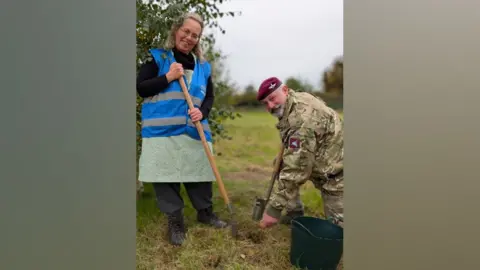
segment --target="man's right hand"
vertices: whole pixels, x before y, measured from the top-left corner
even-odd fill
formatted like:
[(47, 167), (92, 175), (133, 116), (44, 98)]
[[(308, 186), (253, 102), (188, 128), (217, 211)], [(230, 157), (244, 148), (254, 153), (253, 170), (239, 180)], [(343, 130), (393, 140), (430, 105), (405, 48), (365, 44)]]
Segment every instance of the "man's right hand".
[(279, 219), (270, 216), (266, 213), (264, 213), (262, 219), (259, 224), (260, 228), (265, 229), (273, 226), (279, 222)]
[(169, 83), (174, 80), (177, 80), (183, 76), (184, 74), (183, 66), (180, 64), (175, 62), (171, 64), (169, 70), (166, 75), (167, 79)]

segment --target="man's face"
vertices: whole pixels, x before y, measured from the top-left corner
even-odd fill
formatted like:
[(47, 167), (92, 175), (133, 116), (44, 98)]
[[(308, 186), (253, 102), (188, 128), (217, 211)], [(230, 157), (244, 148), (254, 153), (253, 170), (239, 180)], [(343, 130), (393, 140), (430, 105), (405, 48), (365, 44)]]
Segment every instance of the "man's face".
[(268, 112), (270, 112), (270, 113), (278, 118), (282, 117), (286, 101), (288, 92), (288, 88), (285, 86), (279, 88), (273, 92), (264, 99), (263, 98), (262, 102), (265, 106)]

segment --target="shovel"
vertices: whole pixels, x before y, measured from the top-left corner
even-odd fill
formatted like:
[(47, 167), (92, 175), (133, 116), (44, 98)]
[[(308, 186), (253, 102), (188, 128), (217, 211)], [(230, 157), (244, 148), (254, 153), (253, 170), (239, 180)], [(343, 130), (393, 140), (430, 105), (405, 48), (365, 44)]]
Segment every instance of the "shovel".
[[(237, 236), (237, 226), (236, 222), (233, 217), (234, 217), (233, 208), (230, 201), (222, 180), (218, 170), (214, 159), (210, 149), (207, 142), (202, 124), (198, 121), (194, 122), (194, 123), (200, 136), (204, 149), (206, 153), (220, 190), (220, 192), (224, 200), (231, 217), (231, 221), (230, 224), (233, 238)], [(190, 109), (193, 109), (194, 107), (191, 97), (188, 91), (183, 76), (179, 80), (182, 90), (185, 96), (187, 102)]]
[(259, 221), (262, 219), (264, 211), (272, 192), (276, 178), (277, 178), (279, 173), (282, 161), (282, 158), (284, 150), (284, 145), (282, 144), (280, 151), (277, 156), (276, 161), (275, 159), (274, 169), (272, 173), (270, 184), (264, 199), (256, 197), (253, 210), (252, 219), (255, 221)]

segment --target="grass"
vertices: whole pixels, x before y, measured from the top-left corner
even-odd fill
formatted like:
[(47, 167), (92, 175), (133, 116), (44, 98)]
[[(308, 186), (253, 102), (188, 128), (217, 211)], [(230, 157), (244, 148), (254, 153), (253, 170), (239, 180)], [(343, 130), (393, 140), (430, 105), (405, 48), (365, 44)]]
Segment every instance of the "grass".
[[(137, 203), (137, 270), (182, 269), (232, 269), (257, 270), (280, 269), (294, 269), (289, 262), (290, 229), (282, 224), (262, 231), (251, 218), (253, 202), (256, 196), (264, 196), (272, 172), (273, 162), (279, 148), (280, 139), (275, 127), (276, 119), (262, 111), (244, 111), (241, 118), (227, 122), (225, 126), (233, 137), (231, 141), (220, 141), (215, 144), (216, 162), (236, 211), (235, 217), (239, 227), (239, 239), (235, 240), (231, 238), (230, 229), (220, 230), (209, 228), (196, 222), (196, 213), (183, 189), (185, 204), (185, 217), (188, 228), (187, 239), (182, 247), (171, 247), (166, 238), (166, 218), (157, 210), (154, 194), (150, 185), (145, 185), (145, 192)], [(302, 189), (302, 198), (308, 215), (322, 216), (322, 203), (319, 192), (308, 182)], [(222, 199), (215, 184), (214, 189), (215, 210), (221, 218), (228, 220), (229, 216)]]

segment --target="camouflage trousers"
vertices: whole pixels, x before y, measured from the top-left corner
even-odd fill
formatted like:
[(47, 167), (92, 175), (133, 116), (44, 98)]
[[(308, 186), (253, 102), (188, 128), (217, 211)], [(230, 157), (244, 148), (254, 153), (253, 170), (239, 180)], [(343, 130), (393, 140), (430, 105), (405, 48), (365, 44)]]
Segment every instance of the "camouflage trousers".
[[(343, 227), (344, 216), (343, 197), (343, 175), (327, 181), (313, 181), (317, 189), (319, 189), (323, 202), (323, 206), (324, 210), (325, 218), (329, 220), (333, 223), (342, 227)], [(298, 198), (293, 202), (295, 206), (290, 208), (293, 209), (289, 212), (304, 212), (304, 206), (300, 198)]]
[(344, 217), (343, 195), (344, 187), (344, 183), (343, 172), (342, 174), (334, 178), (327, 181), (320, 182), (321, 184), (320, 189), (323, 202), (324, 206), (324, 211), (326, 218), (332, 221), (333, 223), (343, 227)]
[(326, 218), (330, 220), (335, 224), (341, 226), (339, 227), (343, 227), (344, 216), (343, 211), (343, 194), (341, 195), (336, 194), (322, 193), (322, 197), (324, 205), (324, 211)]

